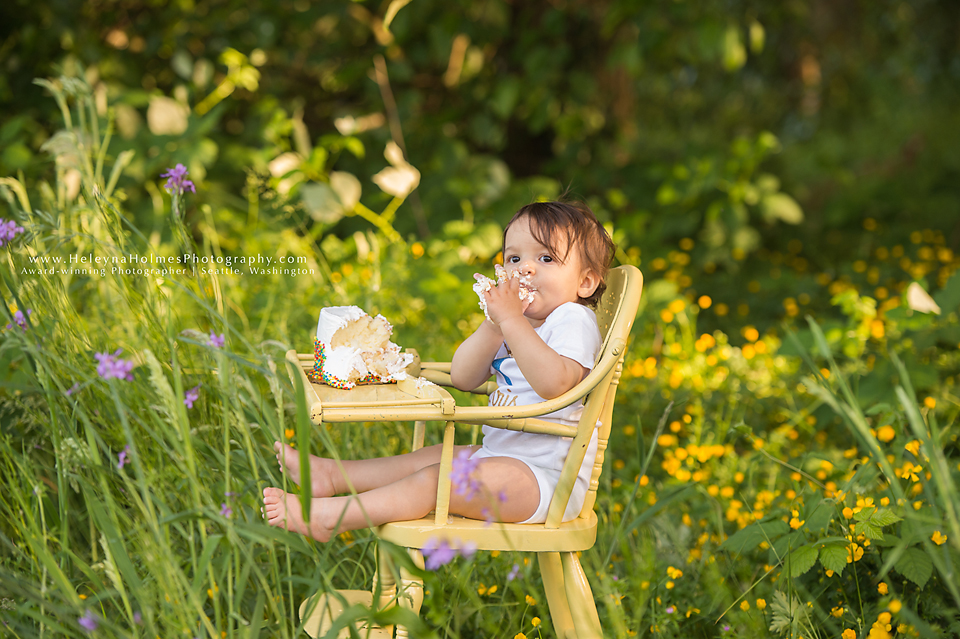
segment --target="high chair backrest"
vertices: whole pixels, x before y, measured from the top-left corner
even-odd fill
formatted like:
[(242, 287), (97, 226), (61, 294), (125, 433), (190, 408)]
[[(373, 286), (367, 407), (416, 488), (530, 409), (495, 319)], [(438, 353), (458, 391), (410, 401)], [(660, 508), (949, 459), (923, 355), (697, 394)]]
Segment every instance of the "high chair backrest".
[[(639, 305), (642, 290), (643, 276), (636, 267), (626, 265), (609, 270), (606, 280), (607, 287), (596, 309), (597, 319), (602, 339), (601, 352), (595, 365), (598, 370), (615, 358), (615, 363), (609, 372), (584, 400), (584, 407), (578, 428), (579, 432), (588, 433), (599, 423), (597, 453), (588, 490), (580, 515), (584, 517), (592, 510), (596, 500), (596, 493), (612, 425), (612, 416), (616, 390), (619, 382), (625, 352), (630, 333)], [(561, 491), (559, 485), (548, 512), (547, 527), (557, 526), (570, 494), (570, 489)], [(572, 468), (564, 474), (569, 475), (576, 469)], [(574, 460), (570, 460), (569, 465), (573, 466)]]

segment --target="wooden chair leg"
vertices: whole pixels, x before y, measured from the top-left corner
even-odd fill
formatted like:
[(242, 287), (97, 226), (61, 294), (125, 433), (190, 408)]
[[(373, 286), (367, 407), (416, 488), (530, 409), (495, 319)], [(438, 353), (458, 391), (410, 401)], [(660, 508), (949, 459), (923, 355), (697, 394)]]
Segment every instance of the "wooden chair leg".
[(560, 553), (563, 570), (564, 588), (576, 632), (577, 639), (602, 639), (602, 632), (596, 607), (591, 588), (577, 556), (575, 552)]
[(377, 570), (374, 576), (373, 591), (373, 596), (377, 596), (378, 586), (380, 590), (379, 598), (377, 602), (377, 609), (382, 610), (394, 604), (396, 599), (397, 586), (394, 571), (394, 566), (389, 554), (381, 549), (378, 543), (377, 554)]
[(567, 601), (567, 596), (564, 586), (564, 576), (560, 553), (554, 552), (542, 552), (537, 555), (551, 620), (557, 635), (561, 639), (576, 636), (570, 608)]
[[(398, 602), (401, 607), (408, 608), (418, 616), (424, 599), (424, 590), (422, 581), (417, 577), (401, 567)], [(422, 554), (419, 550), (411, 548), (408, 552), (417, 567), (424, 569), (424, 563)], [(406, 639), (410, 636), (407, 628), (401, 625), (397, 625), (396, 639)]]

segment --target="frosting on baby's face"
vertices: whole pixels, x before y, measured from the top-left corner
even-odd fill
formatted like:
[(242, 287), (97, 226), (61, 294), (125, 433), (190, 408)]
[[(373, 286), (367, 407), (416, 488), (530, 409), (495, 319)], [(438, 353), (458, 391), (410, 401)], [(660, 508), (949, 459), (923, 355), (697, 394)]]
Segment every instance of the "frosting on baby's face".
[(543, 245), (533, 232), (529, 217), (523, 217), (513, 222), (506, 231), (504, 245), (504, 263), (507, 269), (520, 273), (529, 280), (528, 287), (536, 293), (525, 309), (523, 314), (537, 327), (557, 308), (565, 303), (576, 303), (593, 295), (600, 281), (596, 273), (584, 266), (578, 247), (569, 247), (567, 237), (554, 249)]

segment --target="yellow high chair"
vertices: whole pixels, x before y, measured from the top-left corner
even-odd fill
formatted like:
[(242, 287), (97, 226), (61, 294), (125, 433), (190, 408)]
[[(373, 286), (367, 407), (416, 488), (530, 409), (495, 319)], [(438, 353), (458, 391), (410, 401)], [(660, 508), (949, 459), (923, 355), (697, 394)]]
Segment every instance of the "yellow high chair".
[[(312, 422), (415, 421), (413, 449), (422, 448), (426, 421), (445, 421), (438, 495), (434, 514), (419, 520), (388, 523), (376, 529), (380, 539), (406, 548), (416, 566), (424, 567), (421, 550), (430, 539), (443, 539), (457, 549), (470, 542), (480, 551), (536, 551), (553, 626), (561, 639), (583, 639), (603, 636), (590, 585), (579, 562), (578, 552), (590, 549), (596, 541), (598, 520), (593, 508), (611, 427), (614, 400), (631, 327), (637, 312), (642, 290), (642, 274), (634, 266), (619, 266), (608, 273), (607, 288), (596, 311), (603, 341), (600, 355), (594, 369), (572, 389), (557, 398), (533, 405), (502, 407), (459, 406), (444, 387), (450, 386), (450, 363), (423, 362), (409, 371), (415, 376), (396, 384), (359, 386), (347, 391), (309, 382), (305, 372), (313, 367), (313, 354), (286, 353), (301, 374)], [(456, 422), (568, 437), (573, 440), (544, 524), (490, 524), (448, 514), (455, 428)], [(355, 603), (373, 606), (373, 593), (379, 591), (377, 610), (400, 604), (418, 614), (424, 597), (420, 578), (401, 567), (398, 584), (389, 554), (380, 551), (373, 592), (343, 590), (307, 598), (299, 608), (305, 631), (312, 637), (322, 637), (345, 608)], [(598, 422), (598, 449), (587, 496), (577, 519), (560, 523), (594, 429)], [(536, 419), (573, 403), (584, 397), (584, 409), (577, 427)], [(361, 623), (356, 627), (361, 637), (392, 638), (394, 629)], [(490, 380), (472, 392), (490, 394), (496, 389), (496, 383)], [(396, 637), (408, 637), (407, 628), (397, 626)], [(349, 637), (349, 629), (342, 630), (339, 637)]]

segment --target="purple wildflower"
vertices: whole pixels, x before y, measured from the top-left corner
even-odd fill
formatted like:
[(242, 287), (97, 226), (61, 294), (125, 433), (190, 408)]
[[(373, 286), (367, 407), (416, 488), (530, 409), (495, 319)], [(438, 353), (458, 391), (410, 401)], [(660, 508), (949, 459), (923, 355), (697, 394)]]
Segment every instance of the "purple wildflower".
[(15, 236), (24, 232), (24, 229), (16, 224), (15, 220), (3, 220), (0, 217), (0, 247), (4, 246), (15, 238)]
[(160, 176), (168, 180), (164, 186), (165, 190), (172, 194), (182, 195), (185, 191), (196, 192), (194, 183), (186, 178), (188, 173), (187, 167), (179, 163), (173, 168)]
[(435, 538), (430, 538), (425, 544), (422, 550), (423, 555), (425, 559), (425, 568), (428, 570), (435, 570), (440, 567), (449, 563), (454, 559), (457, 553), (455, 549), (445, 540), (439, 540)]
[(78, 618), (78, 623), (82, 628), (88, 632), (94, 632), (98, 627), (98, 617), (88, 610), (84, 614), (84, 615)]
[(444, 539), (432, 538), (427, 541), (422, 549), (422, 553), (425, 559), (425, 568), (429, 570), (434, 570), (451, 562), (458, 554), (466, 559), (471, 557), (477, 552), (477, 543), (469, 541), (462, 544), (459, 550)]
[(232, 510), (226, 503), (222, 503), (220, 512), (221, 516), (228, 518), (232, 517)]
[(665, 610), (666, 613), (669, 614), (673, 614), (675, 610), (674, 606), (668, 606)]
[(479, 481), (472, 476), (479, 465), (479, 459), (470, 459), (471, 451), (464, 448), (452, 462), (452, 469), (450, 475), (451, 482), (454, 489), (457, 494), (466, 497), (468, 501), (480, 492), (481, 485)]
[(511, 570), (508, 574), (506, 578), (507, 581), (513, 581), (517, 576), (519, 574), (520, 568), (519, 564), (514, 564)]
[(15, 325), (19, 326), (22, 330), (26, 331), (28, 327), (26, 317), (31, 315), (32, 315), (32, 309), (27, 309), (26, 316), (25, 316), (23, 312), (19, 310), (15, 311), (13, 314), (14, 323), (8, 324), (6, 326), (7, 329), (11, 329)]
[(117, 378), (129, 381), (133, 380), (132, 370), (135, 363), (131, 360), (122, 360), (118, 358), (123, 349), (119, 349), (112, 354), (104, 353), (97, 353), (95, 356), (99, 363), (97, 367), (97, 372), (103, 379)]
[(730, 631), (730, 627), (731, 628), (729, 624), (724, 624), (722, 628), (723, 632), (727, 632)]
[(212, 331), (211, 331), (209, 335), (209, 344), (215, 348), (222, 348), (225, 343), (225, 337), (222, 332), (219, 336)]
[(199, 397), (199, 389), (201, 385), (199, 384), (193, 388), (186, 391), (185, 395), (184, 404), (189, 408), (193, 408), (193, 403), (197, 401)]
[(133, 615), (133, 620), (136, 624), (141, 625), (142, 625), (142, 615), (140, 611), (136, 611)]
[(122, 451), (118, 455), (118, 460), (117, 469), (119, 470), (123, 468), (128, 462), (128, 457), (130, 453), (130, 446), (126, 445)]
[(71, 396), (75, 393), (80, 389), (80, 385), (78, 381), (72, 385), (70, 389), (66, 390), (64, 394), (69, 397), (70, 396)]
[(494, 523), (495, 517), (493, 511), (489, 507), (485, 507), (481, 510), (481, 514), (485, 521), (485, 527), (490, 525)]

